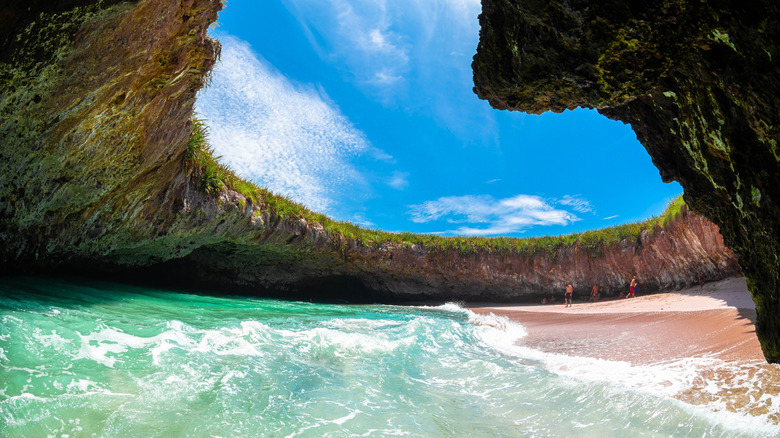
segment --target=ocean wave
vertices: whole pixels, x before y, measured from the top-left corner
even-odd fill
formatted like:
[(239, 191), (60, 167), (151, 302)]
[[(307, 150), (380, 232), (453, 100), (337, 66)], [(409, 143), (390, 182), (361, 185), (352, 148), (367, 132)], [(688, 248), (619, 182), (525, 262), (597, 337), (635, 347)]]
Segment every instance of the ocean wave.
[[(134, 295), (119, 306), (90, 305), (68, 313), (67, 319), (20, 311), (6, 315), (0, 345), (7, 358), (0, 365), (0, 414), (11, 435), (49, 434), (145, 436), (150, 430), (167, 435), (240, 436), (406, 435), (413, 436), (554, 436), (571, 433), (604, 436), (652, 435), (769, 436), (778, 433), (767, 421), (780, 403), (773, 389), (772, 373), (759, 368), (747, 375), (714, 360), (693, 360), (647, 366), (545, 353), (522, 345), (527, 335), (523, 325), (497, 315), (479, 315), (452, 302), (440, 307), (338, 306), (276, 302), (249, 299), (213, 300), (176, 308), (175, 302), (193, 303), (176, 295)], [(743, 396), (739, 390), (763, 382), (763, 391)], [(697, 396), (684, 392), (693, 387)]]

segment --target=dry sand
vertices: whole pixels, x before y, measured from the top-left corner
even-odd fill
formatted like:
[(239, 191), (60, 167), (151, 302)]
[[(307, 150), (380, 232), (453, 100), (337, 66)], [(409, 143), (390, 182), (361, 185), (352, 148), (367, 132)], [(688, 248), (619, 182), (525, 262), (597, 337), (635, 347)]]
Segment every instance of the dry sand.
[(483, 305), (469, 306), (474, 312), (501, 315), (521, 323), (529, 334), (519, 341), (523, 345), (544, 351), (569, 355), (625, 361), (635, 364), (649, 364), (700, 356), (716, 357), (726, 361), (755, 362), (764, 360), (755, 332), (755, 306), (749, 293), (744, 278), (733, 278), (675, 292), (662, 293), (625, 299), (593, 303), (581, 302), (567, 308), (562, 304), (534, 305)]

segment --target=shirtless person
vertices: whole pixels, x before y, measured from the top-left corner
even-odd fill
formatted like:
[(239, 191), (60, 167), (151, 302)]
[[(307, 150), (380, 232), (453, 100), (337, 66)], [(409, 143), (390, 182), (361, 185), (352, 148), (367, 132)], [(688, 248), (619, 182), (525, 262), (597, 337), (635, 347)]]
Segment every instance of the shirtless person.
[(635, 296), (637, 283), (636, 276), (634, 276), (631, 281), (630, 286), (629, 293), (627, 297), (628, 298), (632, 298)]
[(591, 302), (597, 302), (599, 299), (599, 289), (598, 285), (594, 285), (591, 291), (590, 297), (589, 300)]
[(572, 304), (572, 300), (573, 288), (571, 284), (568, 284), (564, 295), (565, 303), (566, 303), (565, 307), (570, 307)]

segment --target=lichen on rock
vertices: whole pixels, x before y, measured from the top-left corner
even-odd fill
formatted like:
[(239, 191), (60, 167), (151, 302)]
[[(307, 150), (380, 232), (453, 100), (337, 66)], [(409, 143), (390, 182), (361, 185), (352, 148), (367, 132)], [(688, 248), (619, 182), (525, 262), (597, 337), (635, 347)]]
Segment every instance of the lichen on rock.
[(211, 69), (218, 54), (218, 45), (206, 37), (206, 28), (214, 21), (221, 2), (190, 0), (175, 3), (160, 1), (123, 2), (82, 0), (63, 7), (46, 4), (20, 5), (9, 11), (18, 32), (3, 41), (0, 63), (0, 130), (4, 142), (0, 154), (0, 236), (5, 244), (4, 259), (65, 260), (70, 257), (97, 257), (159, 234), (171, 221), (165, 211), (181, 200), (186, 181), (179, 177), (195, 94), (204, 81), (202, 72)]

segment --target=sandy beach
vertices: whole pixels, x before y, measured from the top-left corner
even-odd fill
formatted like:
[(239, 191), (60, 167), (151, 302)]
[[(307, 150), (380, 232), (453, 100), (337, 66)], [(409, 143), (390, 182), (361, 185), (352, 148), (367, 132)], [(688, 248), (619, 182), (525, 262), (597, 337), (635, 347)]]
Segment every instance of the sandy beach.
[(577, 302), (568, 308), (561, 303), (542, 305), (473, 305), (469, 308), (476, 313), (504, 316), (521, 324), (528, 334), (517, 341), (518, 345), (558, 355), (559, 370), (567, 373), (566, 356), (623, 362), (635, 367), (695, 369), (695, 375), (674, 397), (693, 405), (706, 405), (717, 411), (723, 410), (763, 418), (771, 425), (780, 425), (780, 366), (766, 363), (755, 333), (756, 311), (744, 278), (740, 277), (707, 284), (684, 290), (595, 303)]
[(699, 356), (716, 357), (725, 361), (762, 362), (763, 356), (755, 332), (755, 306), (748, 291), (744, 276), (711, 283), (684, 290), (595, 303), (577, 302), (567, 308), (561, 303), (540, 305), (476, 305), (469, 308), (477, 313), (500, 315), (521, 323), (529, 334), (518, 342), (524, 345), (548, 352), (629, 362), (633, 364), (649, 364)]

